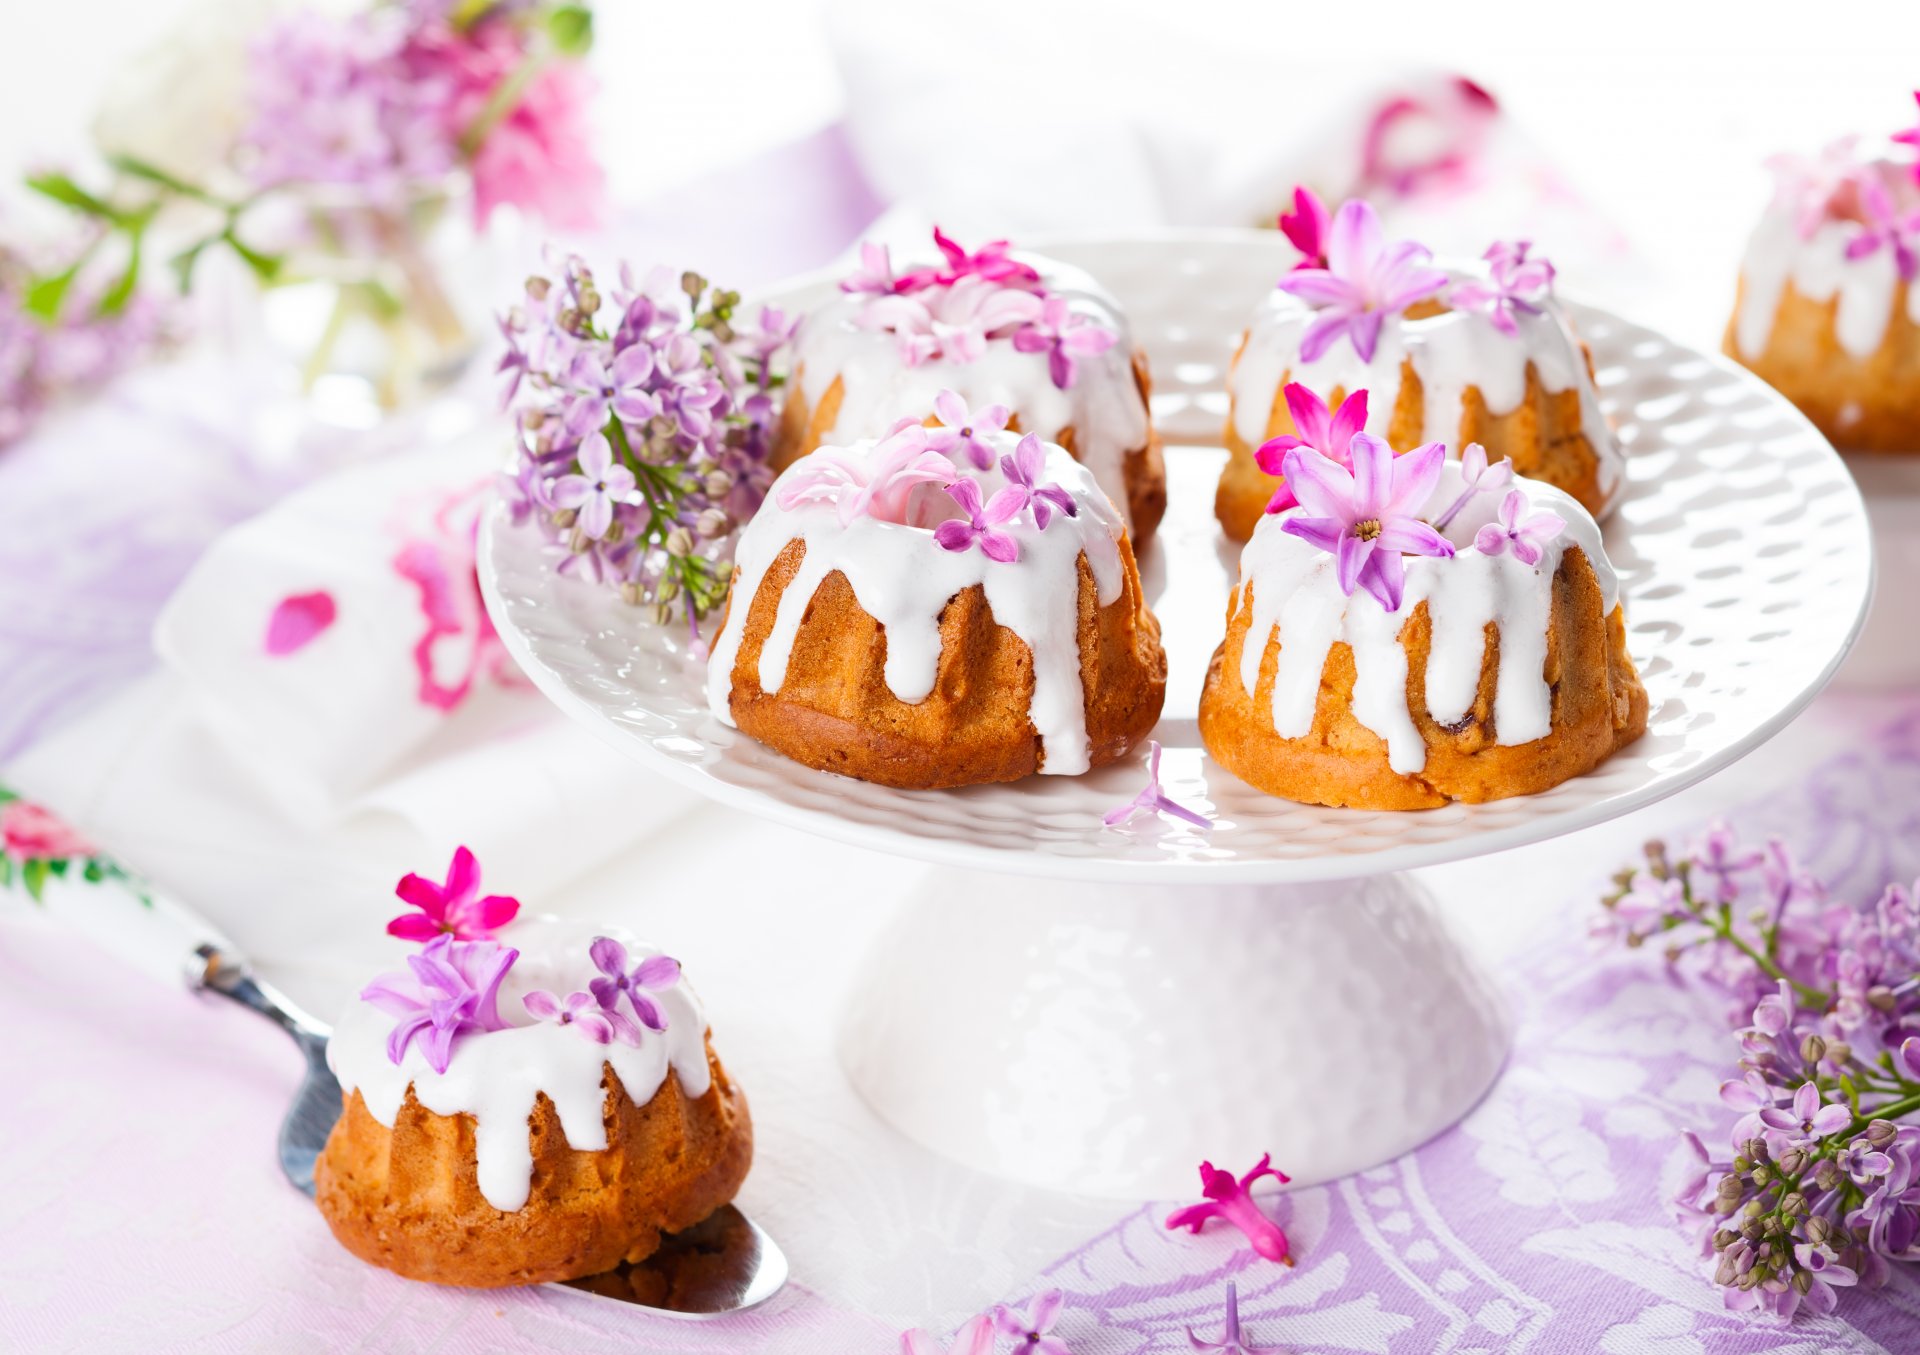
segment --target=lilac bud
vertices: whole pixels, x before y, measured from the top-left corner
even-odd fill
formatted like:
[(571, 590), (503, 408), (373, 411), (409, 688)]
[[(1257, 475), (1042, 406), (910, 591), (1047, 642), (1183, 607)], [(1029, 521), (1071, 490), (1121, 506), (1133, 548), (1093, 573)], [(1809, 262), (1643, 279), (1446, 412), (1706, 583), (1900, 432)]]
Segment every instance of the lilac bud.
[(1787, 1176), (1798, 1176), (1805, 1167), (1807, 1162), (1807, 1154), (1803, 1151), (1795, 1149), (1783, 1155), (1778, 1164), (1780, 1171)]
[(1876, 985), (1868, 989), (1866, 996), (1867, 1003), (1882, 1012), (1891, 1012), (1897, 1004), (1896, 997), (1890, 988), (1885, 985)]
[(543, 276), (533, 275), (526, 280), (525, 291), (530, 298), (537, 302), (543, 302), (549, 294), (551, 287), (550, 281)]
[(716, 508), (704, 510), (697, 518), (695, 524), (695, 531), (701, 536), (708, 539), (716, 539), (726, 534), (731, 529), (731, 521), (726, 511)]
[(1802, 1059), (1809, 1064), (1819, 1063), (1827, 1054), (1827, 1043), (1817, 1034), (1808, 1034), (1801, 1042), (1800, 1051)]
[(623, 601), (630, 605), (640, 605), (645, 599), (645, 593), (643, 587), (639, 583), (630, 581), (621, 584), (619, 591)]
[(1809, 1271), (1802, 1270), (1795, 1273), (1791, 1281), (1792, 1288), (1799, 1294), (1805, 1296), (1810, 1290), (1812, 1286), (1813, 1276)]
[(1850, 1062), (1852, 1057), (1850, 1044), (1843, 1040), (1832, 1040), (1827, 1043), (1826, 1056), (1829, 1062), (1838, 1067), (1843, 1067)]
[(670, 555), (680, 557), (689, 555), (694, 547), (693, 537), (685, 527), (677, 525), (666, 534), (664, 545)]
[(1883, 1119), (1875, 1119), (1866, 1127), (1865, 1135), (1875, 1148), (1884, 1148), (1897, 1137), (1897, 1127), (1892, 1123)]
[(1778, 1208), (1790, 1218), (1799, 1216), (1805, 1212), (1807, 1207), (1806, 1197), (1797, 1190), (1783, 1197)]
[(1807, 1220), (1804, 1226), (1808, 1240), (1816, 1245), (1822, 1245), (1826, 1243), (1833, 1227), (1830, 1221), (1823, 1216), (1816, 1215)]
[(733, 478), (727, 471), (716, 469), (704, 474), (703, 485), (706, 493), (712, 498), (719, 499), (731, 492), (734, 483)]
[(564, 530), (571, 528), (577, 519), (577, 509), (561, 509), (554, 512), (552, 519), (554, 526), (559, 529)]

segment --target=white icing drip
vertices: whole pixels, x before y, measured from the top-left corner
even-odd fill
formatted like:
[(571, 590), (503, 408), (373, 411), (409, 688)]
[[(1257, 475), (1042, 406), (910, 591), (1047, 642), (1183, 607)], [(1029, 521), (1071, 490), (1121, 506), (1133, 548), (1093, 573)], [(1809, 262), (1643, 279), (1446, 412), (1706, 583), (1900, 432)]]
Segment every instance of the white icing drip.
[(1075, 359), (1075, 378), (1066, 391), (1052, 384), (1046, 353), (1020, 353), (1008, 338), (990, 342), (978, 360), (962, 364), (939, 357), (909, 368), (902, 360), (893, 334), (858, 328), (854, 322), (868, 298), (843, 294), (808, 316), (797, 339), (794, 360), (809, 405), (816, 408), (835, 378), (841, 378), (843, 395), (834, 426), (822, 436), (829, 446), (886, 434), (903, 416), (923, 421), (932, 411), (932, 399), (943, 389), (955, 390), (973, 409), (1000, 403), (1012, 410), (1022, 430), (1054, 443), (1068, 427), (1074, 428), (1075, 452), (1131, 526), (1123, 465), (1127, 454), (1147, 444), (1150, 418), (1132, 371), (1134, 341), (1116, 302), (1083, 271), (1038, 256), (1018, 255), (1040, 271), (1048, 291), (1068, 298), (1071, 312), (1088, 316), (1120, 337), (1105, 353)]
[[(1834, 318), (1834, 333), (1843, 350), (1864, 361), (1880, 347), (1893, 314), (1899, 277), (1892, 251), (1884, 247), (1860, 259), (1848, 259), (1844, 251), (1862, 228), (1850, 221), (1824, 221), (1810, 238), (1802, 239), (1796, 230), (1793, 210), (1776, 204), (1763, 215), (1748, 243), (1741, 270), (1745, 286), (1734, 328), (1739, 352), (1749, 360), (1761, 356), (1768, 346), (1777, 312), (1788, 283), (1809, 300), (1822, 303), (1838, 298)], [(1920, 325), (1920, 288), (1908, 288), (1907, 316)]]
[[(1090, 764), (1078, 635), (1078, 560), (1085, 555), (1102, 607), (1120, 597), (1125, 580), (1118, 545), (1124, 531), (1118, 510), (1083, 467), (1057, 446), (1048, 444), (1043, 478), (1066, 488), (1080, 509), (1077, 516), (1056, 515), (1045, 532), (1033, 526), (1027, 513), (1002, 528), (1019, 542), (1019, 559), (1009, 563), (990, 560), (977, 545), (961, 553), (937, 546), (930, 526), (912, 526), (861, 516), (844, 528), (828, 503), (782, 509), (777, 500), (783, 483), (807, 470), (805, 458), (784, 472), (739, 540), (727, 622), (714, 641), (707, 679), (710, 708), (730, 726), (732, 676), (752, 602), (767, 571), (788, 543), (799, 538), (806, 546), (803, 564), (785, 590), (759, 658), (758, 679), (763, 692), (780, 690), (800, 623), (819, 584), (836, 569), (846, 577), (860, 605), (885, 630), (887, 686), (902, 702), (918, 703), (933, 691), (941, 649), (939, 614), (956, 594), (980, 584), (995, 621), (1023, 639), (1033, 653), (1034, 686), (1029, 715), (1043, 745), (1042, 773), (1070, 775), (1086, 771)], [(915, 505), (952, 505), (939, 486), (922, 486), (915, 494)], [(996, 468), (974, 473), (987, 500), (1005, 483)], [(997, 456), (1012, 452), (1020, 439), (1004, 432), (987, 438)], [(848, 450), (856, 454), (872, 451), (870, 439)]]
[[(1425, 396), (1422, 441), (1443, 441), (1457, 455), (1464, 395), (1468, 387), (1477, 387), (1491, 414), (1504, 415), (1516, 409), (1525, 397), (1527, 365), (1531, 362), (1543, 391), (1556, 394), (1572, 389), (1579, 393), (1582, 430), (1598, 459), (1597, 480), (1603, 499), (1610, 501), (1622, 483), (1623, 455), (1600, 409), (1579, 343), (1556, 300), (1548, 299), (1539, 315), (1518, 314), (1518, 335), (1505, 335), (1481, 312), (1450, 311), (1418, 320), (1397, 314), (1384, 322), (1372, 362), (1362, 360), (1348, 338), (1339, 338), (1313, 363), (1300, 360), (1300, 343), (1317, 312), (1309, 304), (1275, 288), (1256, 312), (1245, 347), (1229, 377), (1235, 432), (1251, 447), (1263, 443), (1276, 398), (1284, 382), (1298, 382), (1326, 398), (1336, 389), (1369, 391), (1369, 431), (1384, 435), (1398, 399), (1403, 361), (1410, 359)], [(1450, 269), (1454, 279), (1481, 278), (1485, 270)]]
[[(1570, 495), (1541, 482), (1516, 477), (1535, 511), (1552, 511), (1568, 523), (1534, 567), (1525, 566), (1510, 553), (1487, 557), (1471, 547), (1479, 526), (1495, 520), (1505, 490), (1476, 496), (1443, 533), (1458, 549), (1453, 558), (1407, 557), (1403, 607), (1391, 615), (1364, 589), (1349, 598), (1340, 592), (1333, 555), (1281, 530), (1289, 512), (1263, 516), (1245, 550), (1233, 610), (1253, 606), (1240, 661), (1241, 682), (1249, 694), (1255, 693), (1265, 653), (1277, 627), (1281, 646), (1272, 697), (1273, 728), (1283, 738), (1301, 738), (1311, 731), (1323, 666), (1334, 643), (1344, 641), (1353, 651), (1356, 676), (1351, 708), (1357, 720), (1388, 742), (1389, 765), (1397, 774), (1416, 774), (1426, 766), (1426, 747), (1406, 703), (1407, 655), (1397, 635), (1420, 602), (1427, 602), (1433, 635), (1425, 675), (1428, 713), (1437, 724), (1452, 725), (1468, 716), (1478, 692), (1488, 621), (1499, 627), (1500, 647), (1493, 712), (1498, 744), (1512, 746), (1543, 738), (1551, 731), (1551, 692), (1544, 676), (1553, 581), (1566, 548), (1578, 544), (1594, 571), (1608, 615), (1617, 602), (1617, 583), (1594, 520)], [(1458, 461), (1449, 461), (1422, 516), (1435, 517), (1458, 497), (1464, 483)]]
[[(603, 1065), (610, 1065), (631, 1100), (644, 1106), (659, 1090), (671, 1069), (688, 1097), (704, 1096), (710, 1085), (704, 1010), (684, 980), (655, 995), (668, 1020), (664, 1032), (644, 1031), (641, 1045), (595, 1044), (568, 1027), (535, 1021), (522, 1004), (523, 995), (538, 988), (563, 997), (585, 988), (599, 974), (588, 955), (593, 938), (608, 935), (628, 945), (631, 965), (658, 951), (638, 946), (621, 930), (543, 916), (522, 917), (496, 935), (499, 941), (522, 952), (499, 989), (498, 1012), (513, 1028), (458, 1038), (445, 1074), (433, 1072), (417, 1039), (397, 1066), (388, 1059), (386, 1044), (397, 1019), (356, 998), (338, 1024), (328, 1045), (327, 1062), (346, 1093), (358, 1089), (372, 1118), (391, 1129), (411, 1085), (420, 1106), (442, 1116), (466, 1113), (474, 1118), (477, 1179), (482, 1194), (497, 1210), (518, 1211), (529, 1199), (532, 1164), (529, 1118), (542, 1091), (552, 1101), (569, 1145), (579, 1151), (605, 1150)], [(395, 970), (405, 970), (404, 952), (396, 950)]]

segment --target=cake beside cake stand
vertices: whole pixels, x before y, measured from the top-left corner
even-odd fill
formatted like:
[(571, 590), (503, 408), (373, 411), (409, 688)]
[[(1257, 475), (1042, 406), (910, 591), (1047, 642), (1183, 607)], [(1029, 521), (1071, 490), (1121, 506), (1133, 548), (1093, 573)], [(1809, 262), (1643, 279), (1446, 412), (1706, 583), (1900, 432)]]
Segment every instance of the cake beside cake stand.
[[(609, 594), (555, 575), (547, 547), (494, 512), (483, 529), (479, 568), (490, 611), (511, 653), (555, 703), (646, 764), (725, 805), (862, 847), (942, 865), (875, 941), (849, 1000), (840, 1046), (848, 1076), (880, 1114), (917, 1141), (984, 1171), (1062, 1189), (1135, 1198), (1187, 1194), (1199, 1159), (1245, 1164), (1269, 1150), (1298, 1182), (1328, 1180), (1396, 1156), (1457, 1121), (1491, 1085), (1510, 1039), (1499, 991), (1458, 942), (1408, 869), (1552, 838), (1647, 805), (1732, 763), (1780, 730), (1828, 681), (1860, 629), (1871, 589), (1872, 552), (1864, 506), (1841, 461), (1796, 410), (1747, 373), (1592, 308), (1574, 310), (1595, 355), (1602, 398), (1629, 452), (1627, 490), (1605, 530), (1650, 708), (1648, 734), (1592, 773), (1533, 797), (1405, 814), (1328, 809), (1273, 799), (1242, 785), (1203, 756), (1194, 719), (1207, 662), (1219, 639), (1238, 554), (1210, 516), (1227, 367), (1246, 315), (1291, 260), (1284, 243), (1252, 231), (1050, 245), (1118, 293), (1153, 364), (1155, 418), (1168, 443), (1169, 513), (1141, 567), (1170, 658), (1161, 779), (1170, 796), (1216, 820), (1210, 832), (1172, 821), (1107, 830), (1101, 815), (1139, 790), (1141, 759), (1088, 774), (945, 792), (903, 792), (814, 771), (787, 760), (712, 718), (686, 631), (656, 626)], [(813, 279), (768, 299), (803, 307), (829, 284)]]

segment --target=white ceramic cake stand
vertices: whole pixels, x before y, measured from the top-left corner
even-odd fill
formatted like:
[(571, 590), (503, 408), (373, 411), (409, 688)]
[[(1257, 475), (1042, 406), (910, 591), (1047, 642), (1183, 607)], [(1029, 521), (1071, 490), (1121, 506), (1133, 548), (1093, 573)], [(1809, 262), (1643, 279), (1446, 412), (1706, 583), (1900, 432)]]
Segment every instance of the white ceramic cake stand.
[[(1486, 1091), (1510, 1038), (1501, 1000), (1404, 871), (1558, 836), (1648, 804), (1729, 764), (1780, 730), (1830, 678), (1859, 629), (1871, 589), (1872, 549), (1862, 501), (1840, 460), (1798, 412), (1750, 375), (1597, 310), (1575, 308), (1595, 355), (1603, 400), (1629, 451), (1629, 486), (1606, 534), (1623, 585), (1632, 649), (1651, 697), (1649, 733), (1596, 771), (1535, 797), (1404, 814), (1324, 809), (1266, 797), (1204, 758), (1194, 715), (1238, 558), (1211, 518), (1226, 367), (1247, 314), (1292, 259), (1275, 237), (1226, 231), (1050, 247), (1103, 280), (1122, 300), (1153, 362), (1155, 419), (1169, 442), (1170, 513), (1142, 567), (1170, 658), (1162, 775), (1169, 794), (1216, 819), (1211, 832), (1172, 822), (1109, 831), (1101, 816), (1143, 784), (1141, 758), (1090, 774), (950, 792), (902, 792), (809, 770), (712, 718), (684, 630), (658, 628), (602, 591), (556, 577), (546, 547), (496, 516), (482, 538), (481, 573), (491, 611), (514, 657), (556, 703), (649, 766), (726, 805), (851, 844), (946, 866), (876, 941), (850, 1002), (840, 1047), (848, 1074), (876, 1111), (916, 1141), (987, 1172), (1081, 1192), (1150, 1198), (1187, 1194), (1201, 1158), (1243, 1167), (1268, 1150), (1299, 1182), (1330, 1179), (1394, 1157), (1455, 1122)], [(769, 298), (802, 305), (826, 285), (814, 278)]]

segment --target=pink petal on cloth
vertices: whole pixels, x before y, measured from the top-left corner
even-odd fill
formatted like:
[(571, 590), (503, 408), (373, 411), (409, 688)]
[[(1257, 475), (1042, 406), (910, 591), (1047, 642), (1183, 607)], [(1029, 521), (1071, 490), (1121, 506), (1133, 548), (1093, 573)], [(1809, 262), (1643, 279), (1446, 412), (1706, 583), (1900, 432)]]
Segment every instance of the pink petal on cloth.
[(322, 589), (313, 592), (288, 596), (279, 602), (270, 616), (264, 643), (265, 652), (272, 657), (285, 657), (301, 650), (331, 626), (337, 618), (337, 606), (331, 594)]

